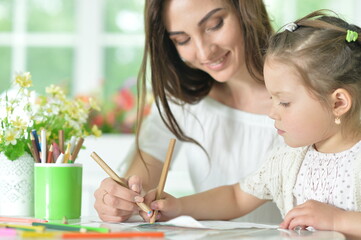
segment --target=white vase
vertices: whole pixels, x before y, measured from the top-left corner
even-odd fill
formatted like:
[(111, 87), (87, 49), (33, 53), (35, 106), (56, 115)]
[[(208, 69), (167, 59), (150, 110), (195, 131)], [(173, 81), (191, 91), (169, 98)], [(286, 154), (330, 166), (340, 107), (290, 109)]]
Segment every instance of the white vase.
[(34, 160), (32, 156), (27, 153), (17, 159), (13, 161), (9, 160), (1, 151), (0, 156), (0, 216), (28, 217), (32, 217), (34, 214)]

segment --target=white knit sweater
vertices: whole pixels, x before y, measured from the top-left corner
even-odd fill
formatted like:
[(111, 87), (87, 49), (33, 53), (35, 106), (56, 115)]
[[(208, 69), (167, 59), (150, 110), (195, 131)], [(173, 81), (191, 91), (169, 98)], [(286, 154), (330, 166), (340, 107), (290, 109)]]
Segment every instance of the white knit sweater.
[[(307, 151), (309, 147), (295, 148), (291, 148), (287, 146), (279, 147), (273, 151), (269, 158), (258, 171), (244, 179), (240, 183), (240, 187), (243, 191), (262, 199), (273, 200), (277, 205), (283, 217), (287, 214), (286, 213), (295, 207), (295, 202), (293, 194), (293, 190), (296, 182), (298, 173)], [(354, 188), (354, 193), (355, 211), (361, 211), (361, 153), (358, 153), (353, 164), (353, 177), (355, 185)]]

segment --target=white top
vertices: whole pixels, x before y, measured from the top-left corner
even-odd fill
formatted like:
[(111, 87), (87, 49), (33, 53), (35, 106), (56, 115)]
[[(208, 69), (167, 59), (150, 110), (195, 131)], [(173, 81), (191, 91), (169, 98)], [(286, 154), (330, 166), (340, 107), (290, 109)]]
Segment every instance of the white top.
[[(266, 158), (266, 154), (274, 145), (279, 144), (282, 139), (278, 136), (274, 127), (274, 122), (268, 116), (248, 113), (231, 108), (216, 101), (209, 97), (207, 97), (194, 105), (185, 105), (183, 109), (179, 106), (173, 104), (171, 107), (175, 117), (184, 133), (199, 142), (206, 150), (209, 155), (209, 160), (202, 149), (194, 144), (177, 142), (174, 152), (173, 158), (174, 160), (181, 146), (186, 159), (183, 160), (188, 162), (188, 167), (192, 183), (196, 192), (204, 191), (219, 186), (237, 183), (241, 179), (245, 177), (256, 170)], [(174, 138), (174, 136), (166, 127), (163, 123), (158, 113), (157, 109), (153, 107), (152, 111), (143, 124), (140, 136), (140, 144), (141, 150), (164, 162), (170, 138)], [(272, 223), (279, 224), (281, 220), (279, 212), (275, 206), (266, 206), (259, 210), (261, 215), (253, 214), (251, 218), (244, 218), (245, 221)]]
[[(335, 155), (335, 160), (340, 161), (340, 165), (334, 161), (330, 161), (339, 170), (339, 174), (334, 175), (331, 170), (328, 175), (329, 179), (324, 179), (323, 173), (327, 172), (323, 163), (318, 169), (319, 159), (314, 163), (315, 152), (310, 147), (292, 148), (286, 146), (277, 148), (261, 168), (253, 174), (240, 182), (240, 186), (242, 190), (259, 198), (273, 200), (277, 205), (283, 216), (299, 203), (304, 202), (305, 199), (313, 199), (316, 195), (314, 190), (324, 189), (330, 195), (329, 198), (322, 198), (322, 190), (321, 193), (321, 198), (314, 199), (323, 202), (325, 201), (336, 206), (346, 206), (347, 210), (357, 211), (361, 211), (361, 178), (360, 174), (361, 168), (361, 143), (359, 143), (347, 151)], [(315, 171), (311, 175), (315, 176), (313, 180), (307, 181), (305, 174), (311, 171)], [(334, 187), (335, 191), (331, 191), (326, 187), (329, 182), (334, 180), (335, 185)], [(328, 159), (331, 154), (316, 153), (323, 159)], [(306, 196), (302, 199), (302, 195), (295, 198), (294, 193), (298, 194), (301, 190)], [(297, 186), (296, 183), (300, 183), (304, 180), (303, 184), (312, 184), (307, 187)], [(315, 187), (316, 180), (321, 180), (317, 183), (325, 185), (321, 186)], [(346, 188), (342, 190), (342, 186), (337, 186), (338, 183), (345, 184)], [(350, 191), (344, 192), (349, 187)], [(341, 160), (337, 157), (343, 156)], [(343, 165), (342, 162), (347, 164), (348, 166)], [(298, 179), (300, 176), (304, 179)], [(310, 165), (312, 159), (312, 167)]]
[(361, 141), (350, 149), (339, 153), (331, 153), (327, 154), (318, 152), (314, 147), (310, 147), (306, 155), (298, 174), (296, 183), (292, 194), (295, 196), (297, 205), (301, 204), (311, 199), (326, 203), (347, 210), (351, 210), (355, 209), (354, 194), (354, 179), (350, 176), (353, 176), (353, 162), (356, 161), (356, 153), (360, 152)]

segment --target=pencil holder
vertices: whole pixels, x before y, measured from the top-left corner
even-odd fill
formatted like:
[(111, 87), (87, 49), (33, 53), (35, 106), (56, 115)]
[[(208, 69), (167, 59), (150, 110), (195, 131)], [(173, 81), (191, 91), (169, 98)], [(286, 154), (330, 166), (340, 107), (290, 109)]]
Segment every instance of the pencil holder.
[(65, 217), (68, 219), (76, 219), (80, 218), (81, 214), (82, 179), (82, 164), (75, 164), (63, 163), (59, 164), (39, 163), (35, 163), (34, 172), (34, 202), (35, 218), (51, 220), (60, 220)]

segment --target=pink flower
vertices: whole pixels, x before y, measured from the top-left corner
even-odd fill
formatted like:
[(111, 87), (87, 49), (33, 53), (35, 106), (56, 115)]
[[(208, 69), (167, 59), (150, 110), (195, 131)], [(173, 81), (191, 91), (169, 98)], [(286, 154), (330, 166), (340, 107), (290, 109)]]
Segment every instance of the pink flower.
[(134, 103), (135, 101), (133, 93), (128, 88), (124, 88), (120, 90), (119, 89), (118, 94), (117, 93), (114, 97), (114, 101), (116, 104), (117, 108), (123, 109), (127, 111), (132, 109), (134, 107)]

